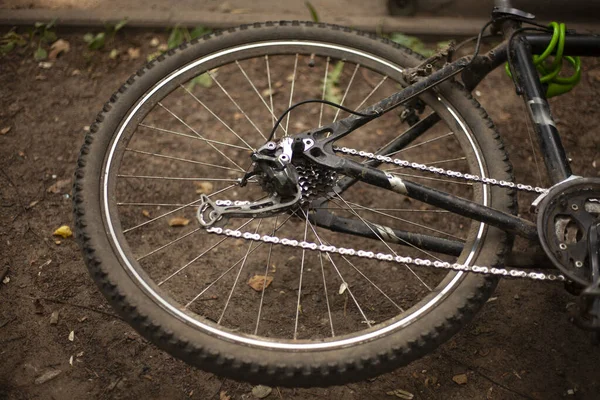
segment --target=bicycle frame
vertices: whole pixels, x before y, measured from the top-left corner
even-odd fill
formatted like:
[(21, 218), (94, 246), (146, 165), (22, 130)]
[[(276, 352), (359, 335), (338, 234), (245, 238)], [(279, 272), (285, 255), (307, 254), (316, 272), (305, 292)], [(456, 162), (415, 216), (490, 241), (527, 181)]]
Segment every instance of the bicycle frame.
[[(460, 73), (467, 89), (472, 90), (488, 73), (509, 60), (514, 77), (517, 93), (523, 96), (538, 139), (550, 180), (553, 185), (563, 181), (573, 175), (546, 97), (545, 91), (533, 62), (532, 54), (543, 52), (551, 40), (551, 34), (515, 34), (510, 47), (506, 38), (511, 38), (520, 23), (511, 19), (504, 21), (500, 27), (504, 33), (505, 41), (484, 55), (462, 57), (360, 112), (371, 116), (351, 116), (335, 123), (303, 134), (298, 140), (311, 137), (316, 139), (315, 145), (304, 154), (317, 163), (336, 170), (348, 176), (338, 186), (338, 190), (344, 190), (359, 180), (369, 184), (393, 191), (445, 210), (491, 225), (534, 241), (538, 241), (537, 226), (528, 220), (493, 209), (483, 205), (400, 178), (391, 176), (376, 168), (380, 163), (373, 160), (361, 164), (350, 159), (334, 156), (332, 147), (334, 142), (375, 118), (394, 109), (428, 90)], [(390, 237), (390, 241), (417, 245), (425, 249), (454, 255), (462, 249), (462, 243), (396, 230), (392, 231), (399, 239)], [(565, 54), (576, 56), (600, 56), (600, 36), (568, 33), (565, 42)], [(318, 212), (313, 218), (313, 222), (328, 229), (370, 237), (374, 235), (367, 229), (360, 229), (360, 223), (334, 216), (330, 213)], [(374, 155), (386, 155), (401, 149), (409, 142), (416, 139), (438, 120), (430, 115), (412, 127)], [(509, 1), (496, 1), (497, 6), (510, 7)]]

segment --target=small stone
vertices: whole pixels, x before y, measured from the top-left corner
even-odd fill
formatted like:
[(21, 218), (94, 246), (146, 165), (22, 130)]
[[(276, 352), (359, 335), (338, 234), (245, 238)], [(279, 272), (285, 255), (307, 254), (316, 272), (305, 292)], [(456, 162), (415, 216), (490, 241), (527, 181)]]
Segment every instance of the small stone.
[(466, 374), (459, 374), (454, 376), (453, 375), (452, 379), (454, 382), (460, 385), (463, 385), (467, 383), (468, 379)]
[(514, 300), (519, 300), (520, 298), (521, 297), (517, 294), (514, 295)]
[(51, 369), (46, 372), (37, 378), (34, 382), (37, 385), (39, 385), (49, 381), (57, 377), (62, 371), (60, 370), (55, 369)]
[(57, 311), (53, 311), (50, 318), (50, 324), (53, 325), (57, 325), (59, 320), (59, 312)]
[(272, 392), (272, 388), (267, 386), (261, 385), (259, 385), (252, 388), (252, 395), (257, 398), (260, 399), (266, 398)]
[(150, 46), (155, 47), (159, 46), (160, 42), (160, 41), (157, 37), (153, 37), (150, 41)]
[(72, 342), (74, 341), (74, 337), (75, 337), (74, 331), (72, 331), (69, 333), (68, 340)]

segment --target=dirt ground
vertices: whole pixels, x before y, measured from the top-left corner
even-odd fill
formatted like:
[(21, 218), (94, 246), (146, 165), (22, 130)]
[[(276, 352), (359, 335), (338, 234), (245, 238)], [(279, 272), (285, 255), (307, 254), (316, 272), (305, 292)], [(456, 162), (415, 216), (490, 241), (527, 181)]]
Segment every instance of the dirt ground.
[[(71, 51), (58, 59), (49, 69), (42, 68), (29, 55), (12, 54), (0, 61), (0, 129), (11, 128), (0, 136), (0, 271), (8, 267), (7, 283), (0, 284), (0, 398), (15, 399), (159, 399), (218, 399), (222, 391), (233, 399), (251, 399), (251, 386), (194, 369), (150, 345), (114, 314), (88, 275), (78, 247), (72, 237), (56, 243), (52, 233), (61, 224), (73, 225), (69, 192), (75, 164), (85, 131), (104, 102), (152, 51), (148, 44), (154, 36), (167, 40), (162, 32), (126, 32), (119, 35), (114, 45), (125, 55), (128, 48), (141, 48), (141, 58), (132, 61), (127, 55), (111, 61), (107, 50), (87, 55), (81, 33), (58, 33), (72, 44)], [(274, 389), (268, 399), (393, 399), (389, 392), (399, 388), (414, 394), (417, 399), (594, 399), (600, 396), (597, 363), (600, 351), (590, 344), (590, 337), (567, 321), (576, 299), (557, 284), (502, 281), (494, 296), (472, 323), (435, 352), (401, 369), (369, 381), (324, 389)], [(555, 118), (578, 175), (600, 176), (600, 130), (597, 125), (600, 90), (600, 62), (585, 59), (586, 73), (581, 83), (572, 93), (553, 100)], [(503, 71), (496, 71), (477, 89), (476, 96), (496, 122), (505, 139), (518, 181), (544, 185), (538, 178), (529, 147), (524, 108)], [(40, 379), (49, 371), (61, 371), (52, 379), (40, 384)], [(468, 383), (457, 385), (451, 377), (465, 373)], [(528, 214), (528, 197), (521, 198), (520, 214)], [(58, 323), (51, 324), (52, 312), (59, 312)]]

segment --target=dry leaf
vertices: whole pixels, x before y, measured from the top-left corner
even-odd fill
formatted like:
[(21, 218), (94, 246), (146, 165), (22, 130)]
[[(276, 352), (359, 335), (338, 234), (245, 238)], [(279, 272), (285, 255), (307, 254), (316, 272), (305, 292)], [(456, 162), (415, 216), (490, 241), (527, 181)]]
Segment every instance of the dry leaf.
[(231, 398), (225, 391), (221, 391), (219, 396), (219, 400), (231, 400)]
[(143, 209), (142, 212), (142, 214), (144, 217), (151, 218), (150, 213), (148, 210)]
[(466, 374), (459, 374), (454, 376), (453, 375), (452, 379), (454, 382), (460, 385), (463, 385), (467, 383), (468, 379)]
[(74, 331), (72, 331), (69, 333), (68, 340), (72, 342), (74, 341), (75, 334), (74, 336)]
[(194, 183), (197, 187), (196, 192), (198, 194), (209, 194), (212, 192), (214, 185), (210, 182), (196, 182)]
[(170, 226), (175, 227), (180, 227), (187, 226), (190, 222), (190, 220), (186, 218), (182, 217), (175, 217), (171, 219), (168, 222)]
[(66, 238), (70, 237), (73, 235), (72, 231), (70, 227), (66, 225), (63, 225), (54, 231), (53, 234), (55, 236), (62, 236), (60, 237)]
[(71, 179), (65, 179), (63, 180), (59, 180), (49, 187), (47, 190), (48, 193), (53, 193), (55, 194), (60, 193), (66, 188), (71, 186)]
[(256, 291), (261, 291), (272, 283), (273, 279), (273, 277), (271, 276), (259, 275), (255, 275), (249, 279), (248, 284), (250, 287)]
[(11, 127), (5, 127), (0, 130), (0, 134), (3, 135), (7, 134), (11, 129)]
[(70, 44), (67, 40), (60, 39), (56, 41), (51, 45), (50, 50), (48, 57), (49, 60), (55, 60), (59, 54), (68, 52), (70, 49)]
[(129, 48), (127, 51), (127, 52), (129, 56), (132, 60), (138, 59), (140, 56), (140, 48)]

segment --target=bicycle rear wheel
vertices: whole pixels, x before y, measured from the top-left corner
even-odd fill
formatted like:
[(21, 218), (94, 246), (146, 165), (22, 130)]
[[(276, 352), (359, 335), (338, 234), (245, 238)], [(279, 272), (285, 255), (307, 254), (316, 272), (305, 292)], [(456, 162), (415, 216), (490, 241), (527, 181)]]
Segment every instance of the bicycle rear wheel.
[[(79, 159), (74, 192), (76, 226), (89, 270), (110, 303), (136, 330), (163, 349), (195, 366), (233, 378), (276, 385), (321, 386), (364, 379), (403, 365), (431, 351), (466, 323), (494, 290), (496, 279), (469, 274), (423, 270), (375, 260), (355, 259), (220, 237), (206, 232), (195, 219), (199, 197), (246, 201), (264, 198), (267, 189), (256, 180), (241, 188), (238, 182), (250, 165), (250, 151), (264, 144), (276, 118), (293, 103), (312, 98), (327, 99), (357, 110), (400, 89), (401, 69), (419, 64), (420, 57), (394, 43), (352, 30), (322, 24), (282, 22), (250, 25), (215, 34), (181, 46), (145, 66), (114, 94), (91, 127)], [(386, 253), (488, 266), (501, 263), (512, 242), (505, 232), (465, 218), (419, 204), (410, 199), (359, 183), (324, 205), (328, 212), (345, 218), (442, 238), (461, 245), (457, 254), (446, 254), (381, 235), (372, 239), (335, 232), (308, 223), (308, 214), (316, 210), (306, 207), (267, 218), (232, 218), (225, 227), (248, 232)], [(480, 106), (456, 84), (447, 83), (421, 96), (420, 103), (408, 111), (413, 127), (389, 113), (339, 141), (339, 145), (372, 152), (400, 135), (414, 133), (415, 126), (426, 123), (429, 128), (409, 142), (398, 157), (507, 181), (512, 180), (510, 164), (494, 126)], [(512, 191), (476, 184), (463, 184), (382, 165), (389, 172), (512, 213), (515, 203)], [(276, 131), (276, 139), (345, 117), (344, 112), (314, 103), (293, 110)], [(300, 173), (307, 180), (307, 197), (322, 194), (319, 172), (309, 168)]]

